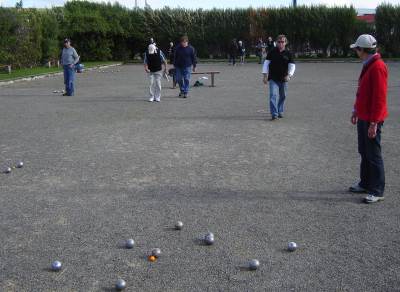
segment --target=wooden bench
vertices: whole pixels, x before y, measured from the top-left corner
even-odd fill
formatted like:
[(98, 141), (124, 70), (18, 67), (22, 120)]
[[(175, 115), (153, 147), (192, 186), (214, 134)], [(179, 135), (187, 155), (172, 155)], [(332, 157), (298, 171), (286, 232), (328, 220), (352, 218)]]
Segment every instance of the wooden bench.
[(207, 72), (193, 72), (190, 74), (195, 75), (211, 75), (211, 87), (215, 87), (215, 74), (220, 74), (220, 72), (218, 71), (209, 71)]
[(220, 74), (220, 72), (218, 71), (209, 71), (207, 72), (193, 72), (190, 74), (195, 75), (211, 75), (211, 87), (215, 87), (215, 74)]

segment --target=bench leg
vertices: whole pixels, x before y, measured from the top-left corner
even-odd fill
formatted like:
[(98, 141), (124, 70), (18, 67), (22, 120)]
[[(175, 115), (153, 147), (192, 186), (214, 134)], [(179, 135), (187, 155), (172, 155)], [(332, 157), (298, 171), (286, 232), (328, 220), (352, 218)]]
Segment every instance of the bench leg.
[(211, 87), (215, 87), (215, 74), (211, 73)]

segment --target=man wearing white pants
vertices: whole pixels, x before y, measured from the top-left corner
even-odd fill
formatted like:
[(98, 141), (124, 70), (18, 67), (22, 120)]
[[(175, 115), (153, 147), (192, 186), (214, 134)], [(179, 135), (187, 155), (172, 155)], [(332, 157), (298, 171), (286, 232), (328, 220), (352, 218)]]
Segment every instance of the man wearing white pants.
[[(149, 102), (154, 102), (152, 101), (161, 102), (161, 87), (162, 89), (161, 80), (164, 74), (166, 74), (167, 68), (167, 62), (165, 57), (162, 51), (158, 49), (154, 44), (150, 44), (145, 54), (144, 63), (145, 70), (149, 75), (150, 81), (150, 85), (149, 89), (150, 97)], [(164, 65), (164, 71), (161, 69)]]

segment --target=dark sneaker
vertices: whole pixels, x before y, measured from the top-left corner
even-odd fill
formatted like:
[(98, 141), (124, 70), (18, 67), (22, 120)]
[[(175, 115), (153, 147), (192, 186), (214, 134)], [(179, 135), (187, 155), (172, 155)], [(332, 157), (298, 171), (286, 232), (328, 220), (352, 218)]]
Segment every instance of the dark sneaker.
[(382, 196), (375, 196), (371, 194), (369, 194), (364, 200), (364, 202), (368, 204), (372, 203), (376, 203), (384, 200), (384, 197)]
[(279, 118), (284, 118), (283, 114), (279, 114), (278, 117)]
[(179, 97), (183, 97), (184, 94), (181, 92), (179, 93)]
[(356, 193), (366, 193), (368, 192), (365, 188), (361, 187), (358, 183), (354, 185), (349, 188), (349, 192)]
[(272, 116), (271, 121), (277, 121), (278, 119), (278, 117), (276, 116)]
[(184, 98), (188, 98), (188, 94), (184, 94), (183, 97)]

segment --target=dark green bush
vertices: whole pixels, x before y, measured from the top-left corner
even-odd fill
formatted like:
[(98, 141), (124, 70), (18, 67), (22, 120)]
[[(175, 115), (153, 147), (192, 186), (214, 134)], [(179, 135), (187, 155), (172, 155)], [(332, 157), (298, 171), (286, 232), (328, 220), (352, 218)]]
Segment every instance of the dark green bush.
[(353, 7), (304, 6), (283, 8), (190, 10), (165, 8), (156, 10), (146, 9), (128, 9), (118, 4), (96, 3), (84, 1), (68, 1), (64, 7), (46, 9), (0, 8), (0, 64), (11, 64), (18, 67), (35, 65), (59, 58), (63, 38), (69, 37), (84, 61), (111, 60), (130, 60), (138, 53), (143, 53), (150, 37), (154, 37), (159, 47), (165, 50), (170, 41), (177, 42), (180, 36), (185, 34), (189, 36), (191, 43), (195, 46), (200, 57), (226, 57), (229, 45), (233, 38), (244, 40), (248, 53), (253, 51), (258, 38), (286, 34), (292, 50), (302, 56), (350, 56), (349, 44), (361, 33), (371, 33), (376, 34), (386, 56), (400, 56), (400, 6), (385, 4), (378, 7), (376, 18), (376, 27), (357, 20), (355, 11)]

